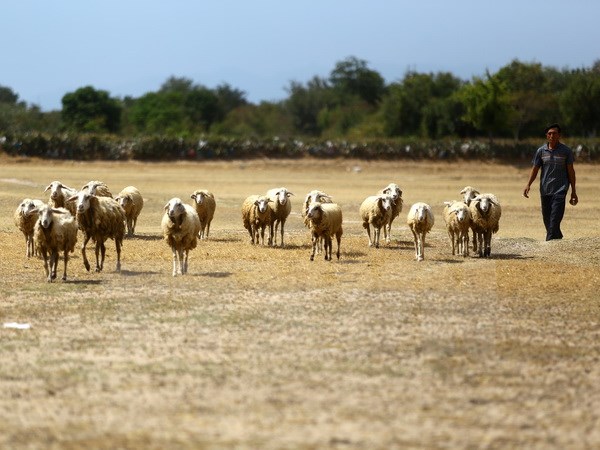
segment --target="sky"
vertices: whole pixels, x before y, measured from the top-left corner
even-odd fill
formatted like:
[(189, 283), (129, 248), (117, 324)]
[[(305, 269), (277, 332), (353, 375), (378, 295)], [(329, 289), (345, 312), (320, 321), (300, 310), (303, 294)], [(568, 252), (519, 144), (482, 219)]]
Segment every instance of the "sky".
[(484, 0), (301, 0), (163, 0), (5, 0), (1, 8), (0, 67), (0, 86), (10, 87), (22, 101), (40, 106), (44, 111), (60, 109), (63, 95), (89, 85), (109, 92), (112, 97), (138, 97), (157, 90), (171, 76), (186, 78), (211, 89), (225, 83), (246, 93), (246, 99), (253, 103), (282, 100), (288, 96), (287, 89), (292, 81), (305, 83), (315, 76), (327, 78), (337, 63), (351, 56), (366, 61), (368, 68), (377, 72), (389, 83), (400, 81), (409, 70), (424, 73), (449, 72), (464, 80), (484, 76), (487, 70), (493, 73), (515, 60), (563, 69), (590, 68), (600, 57), (600, 0), (506, 0), (499, 2)]

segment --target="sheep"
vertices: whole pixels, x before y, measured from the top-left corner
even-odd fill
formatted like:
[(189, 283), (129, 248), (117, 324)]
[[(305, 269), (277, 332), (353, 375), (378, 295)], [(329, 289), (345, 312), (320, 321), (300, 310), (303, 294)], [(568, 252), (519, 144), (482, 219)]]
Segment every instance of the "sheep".
[(85, 184), (80, 190), (82, 191), (86, 191), (91, 194), (95, 195), (99, 197), (108, 197), (112, 198), (113, 196), (105, 182), (94, 180)]
[[(382, 226), (384, 229), (391, 220), (394, 202), (392, 194), (378, 194), (380, 195), (370, 196), (365, 199), (360, 206), (359, 213), (363, 222), (363, 228), (366, 229), (369, 241), (369, 247), (374, 246), (379, 249), (380, 234)], [(374, 236), (372, 241), (370, 228), (372, 225), (374, 229)]]
[(17, 207), (14, 213), (14, 222), (17, 227), (24, 235), (26, 243), (26, 257), (29, 258), (35, 254), (35, 250), (33, 236), (34, 228), (35, 224), (39, 217), (38, 208), (44, 204), (43, 201), (36, 199), (25, 198)]
[(199, 234), (200, 239), (208, 239), (211, 223), (213, 219), (216, 207), (215, 199), (213, 194), (207, 190), (197, 190), (189, 196), (194, 200), (194, 205), (200, 220), (201, 227), (200, 236)]
[(427, 233), (431, 230), (434, 224), (434, 216), (430, 206), (427, 204), (422, 202), (418, 202), (412, 205), (407, 216), (407, 223), (413, 234), (414, 240), (416, 259), (418, 261), (424, 261), (424, 256), (425, 238)]
[(392, 207), (392, 212), (388, 223), (384, 227), (384, 236), (386, 243), (391, 243), (391, 230), (392, 224), (396, 217), (398, 217), (403, 207), (402, 191), (398, 185), (394, 183), (391, 183), (379, 192), (381, 194), (388, 194), (392, 195), (394, 203)]
[[(491, 235), (499, 230), (499, 222), (501, 215), (501, 206), (497, 198), (494, 194), (480, 194), (471, 200), (469, 207), (471, 215), (471, 225), (474, 235), (477, 239), (479, 257), (489, 257), (491, 254)], [(473, 251), (477, 251), (476, 247)]]
[(469, 208), (466, 203), (457, 201), (444, 202), (445, 206), (443, 212), (443, 216), (452, 246), (452, 255), (458, 254), (464, 257), (469, 256), (469, 230), (471, 223), (471, 217)]
[(50, 190), (50, 195), (48, 203), (51, 207), (57, 208), (62, 207), (68, 209), (71, 214), (75, 217), (76, 211), (76, 205), (72, 202), (68, 202), (67, 200), (79, 192), (75, 189), (67, 186), (59, 181), (53, 181), (45, 188), (44, 192)]
[(311, 231), (312, 243), (312, 252), (309, 259), (313, 262), (318, 240), (321, 239), (324, 241), (324, 259), (332, 261), (332, 237), (335, 236), (337, 241), (337, 250), (336, 254), (338, 261), (340, 257), (340, 245), (343, 232), (342, 224), (343, 220), (341, 207), (337, 204), (331, 203), (312, 202), (310, 205), (306, 215), (309, 222), (309, 227)]
[(46, 277), (48, 282), (52, 282), (57, 276), (57, 268), (60, 252), (63, 252), (64, 267), (62, 279), (65, 282), (67, 278), (67, 265), (69, 257), (69, 253), (74, 251), (77, 240), (77, 224), (75, 219), (66, 208), (54, 208), (45, 204), (36, 207), (39, 216), (34, 228), (34, 239), (36, 248), (43, 258)]
[(293, 193), (288, 191), (285, 187), (281, 187), (268, 190), (266, 195), (271, 201), (272, 205), (270, 205), (273, 211), (271, 219), (274, 225), (273, 246), (277, 245), (277, 233), (279, 225), (281, 225), (281, 247), (284, 247), (284, 226), (287, 219), (291, 212), (292, 206), (289, 197), (294, 195)]
[[(301, 212), (301, 215), (303, 219), (304, 225), (308, 228), (310, 223), (306, 215), (306, 214), (311, 203), (315, 202), (328, 203), (333, 203), (332, 197), (322, 191), (318, 190), (312, 190), (306, 195)], [(318, 239), (317, 253), (323, 250), (323, 242), (321, 238)]]
[(125, 213), (127, 229), (127, 236), (131, 237), (134, 236), (137, 219), (144, 205), (144, 201), (138, 189), (133, 186), (127, 186), (121, 191), (115, 199), (123, 209)]
[(250, 234), (252, 244), (259, 244), (259, 233), (262, 245), (264, 245), (264, 239), (265, 227), (269, 227), (268, 245), (271, 245), (273, 236), (273, 225), (272, 218), (273, 211), (269, 204), (272, 202), (268, 197), (260, 195), (251, 195), (245, 199), (242, 205), (242, 218), (243, 224)]
[(106, 252), (105, 241), (109, 238), (113, 239), (115, 243), (117, 255), (116, 271), (119, 272), (121, 268), (121, 253), (122, 243), (125, 232), (125, 212), (118, 202), (112, 198), (108, 197), (102, 197), (91, 194), (84, 190), (67, 200), (76, 202), (76, 218), (79, 229), (84, 233), (84, 239), (81, 249), (83, 262), (87, 272), (91, 268), (87, 258), (86, 251), (86, 245), (91, 238), (95, 243), (96, 272), (102, 271)]
[(165, 212), (162, 218), (161, 225), (164, 239), (171, 248), (173, 256), (173, 269), (172, 273), (173, 277), (186, 274), (188, 270), (188, 259), (189, 251), (197, 247), (197, 242), (201, 227), (201, 223), (195, 208), (190, 205), (183, 203), (180, 198), (174, 197), (164, 207)]
[[(470, 204), (472, 199), (481, 193), (478, 190), (471, 186), (465, 186), (460, 192), (463, 196), (464, 202), (468, 207)], [(476, 233), (473, 233), (473, 251), (477, 253), (477, 238)]]

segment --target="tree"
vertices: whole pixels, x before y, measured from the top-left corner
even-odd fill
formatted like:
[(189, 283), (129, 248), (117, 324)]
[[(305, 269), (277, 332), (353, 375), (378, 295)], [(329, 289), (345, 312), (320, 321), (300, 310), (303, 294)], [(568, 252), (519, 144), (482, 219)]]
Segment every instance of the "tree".
[(487, 134), (491, 139), (496, 135), (504, 135), (509, 128), (510, 106), (505, 83), (486, 72), (486, 79), (475, 77), (472, 83), (465, 85), (458, 93), (460, 99), (465, 109), (463, 119), (477, 129)]
[(218, 100), (219, 108), (219, 119), (221, 120), (225, 118), (227, 114), (235, 109), (248, 104), (245, 92), (238, 89), (232, 88), (229, 84), (226, 83), (219, 85), (215, 88), (214, 92)]
[(11, 88), (0, 85), (0, 103), (4, 104), (15, 105), (16, 105), (19, 97), (19, 95), (14, 92)]
[(356, 96), (371, 105), (377, 105), (385, 93), (385, 81), (378, 72), (368, 69), (366, 61), (354, 57), (350, 57), (345, 60), (337, 63), (330, 75), (329, 80), (330, 84), (340, 97), (340, 103), (347, 103), (348, 97)]
[(305, 86), (297, 82), (291, 82), (288, 89), (289, 97), (285, 103), (287, 109), (292, 118), (295, 129), (302, 134), (313, 135), (319, 135), (321, 131), (318, 118), (320, 111), (324, 108), (329, 107), (334, 105), (333, 97), (331, 88), (325, 80), (315, 76), (311, 81)]
[(573, 71), (569, 78), (568, 84), (565, 90), (560, 94), (560, 105), (566, 124), (569, 129), (571, 134), (577, 133), (583, 135), (596, 136), (598, 131), (598, 119), (600, 116), (600, 74), (593, 69), (581, 69)]
[(121, 107), (118, 101), (110, 97), (107, 91), (97, 90), (90, 86), (86, 86), (63, 96), (62, 101), (62, 110), (61, 117), (66, 127), (77, 131), (90, 132), (118, 132), (120, 128)]

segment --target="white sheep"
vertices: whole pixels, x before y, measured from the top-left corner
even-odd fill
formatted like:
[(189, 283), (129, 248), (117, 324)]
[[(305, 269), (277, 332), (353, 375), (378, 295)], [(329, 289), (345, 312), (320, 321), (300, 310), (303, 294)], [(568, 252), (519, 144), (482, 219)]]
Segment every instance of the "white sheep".
[(33, 236), (35, 224), (38, 220), (39, 214), (38, 210), (44, 203), (43, 201), (36, 199), (25, 198), (18, 206), (15, 211), (13, 216), (15, 225), (24, 234), (26, 245), (26, 257), (28, 258), (32, 256), (36, 253), (35, 250)]
[(76, 204), (67, 200), (72, 197), (79, 192), (75, 189), (67, 186), (59, 181), (53, 181), (45, 188), (44, 192), (50, 190), (50, 194), (48, 203), (51, 207), (58, 208), (62, 207), (68, 209), (70, 213), (74, 216), (76, 213)]
[(499, 229), (499, 222), (501, 215), (501, 206), (497, 198), (494, 194), (480, 194), (471, 200), (469, 207), (471, 215), (471, 227), (477, 240), (478, 249), (474, 247), (474, 251), (478, 251), (480, 257), (489, 257), (491, 254), (491, 242), (492, 234), (496, 233)]
[(418, 202), (412, 205), (407, 216), (407, 222), (414, 238), (415, 252), (417, 261), (423, 261), (424, 257), (425, 238), (427, 233), (431, 230), (434, 224), (434, 216), (430, 206), (427, 204), (422, 202)]
[[(460, 192), (461, 195), (463, 195), (463, 202), (469, 206), (473, 198), (474, 198), (481, 193), (478, 190), (471, 186), (465, 186)], [(477, 238), (476, 233), (473, 233), (473, 251), (477, 253)]]
[(392, 212), (389, 221), (384, 228), (384, 236), (386, 243), (391, 243), (391, 230), (392, 224), (396, 217), (398, 217), (403, 207), (402, 191), (398, 185), (394, 183), (391, 183), (380, 191), (381, 194), (388, 194), (392, 196), (394, 203), (392, 207)]
[(452, 255), (458, 254), (465, 257), (469, 255), (469, 230), (471, 223), (471, 217), (469, 208), (466, 203), (457, 201), (444, 202), (445, 206), (443, 212), (443, 216), (451, 243), (452, 247)]
[(306, 216), (308, 220), (311, 233), (312, 243), (312, 252), (309, 259), (313, 261), (319, 239), (322, 239), (324, 243), (324, 259), (332, 261), (332, 237), (335, 236), (337, 241), (337, 250), (336, 254), (338, 261), (340, 257), (340, 245), (343, 232), (342, 224), (343, 220), (341, 207), (337, 204), (331, 203), (312, 202), (309, 207)]
[[(360, 216), (363, 222), (362, 227), (366, 229), (369, 241), (369, 246), (374, 246), (379, 249), (381, 227), (385, 228), (391, 219), (394, 201), (391, 194), (378, 194), (380, 195), (370, 196), (365, 199), (360, 206), (359, 211)], [(373, 239), (371, 239), (371, 225), (373, 228), (374, 234)]]
[(259, 244), (259, 235), (262, 245), (265, 245), (264, 239), (265, 229), (269, 227), (268, 245), (271, 245), (273, 236), (273, 223), (271, 219), (273, 211), (269, 204), (272, 202), (268, 197), (260, 195), (251, 195), (245, 199), (242, 205), (242, 218), (243, 224), (250, 234), (252, 244)]
[[(305, 226), (309, 228), (309, 221), (306, 215), (308, 211), (310, 204), (315, 202), (326, 203), (333, 203), (333, 200), (331, 196), (324, 192), (319, 190), (311, 190), (306, 196), (302, 206), (301, 215)], [(323, 249), (323, 242), (321, 238), (318, 238), (317, 253), (321, 252)]]
[(207, 190), (197, 190), (189, 196), (194, 200), (194, 205), (200, 221), (201, 226), (200, 235), (199, 234), (200, 239), (208, 239), (211, 223), (213, 219), (216, 207), (215, 199), (213, 194)]
[(79, 229), (84, 233), (84, 239), (81, 250), (83, 262), (87, 272), (91, 268), (87, 258), (86, 251), (86, 246), (91, 238), (95, 244), (96, 272), (102, 271), (106, 252), (105, 241), (110, 238), (114, 240), (116, 248), (117, 258), (116, 271), (120, 271), (121, 267), (121, 262), (120, 262), (122, 243), (125, 232), (125, 212), (118, 202), (109, 197), (101, 197), (91, 194), (83, 190), (76, 195), (67, 200), (76, 202), (76, 218)]
[(199, 233), (201, 227), (199, 218), (195, 208), (190, 205), (183, 203), (180, 198), (174, 197), (164, 207), (165, 212), (162, 218), (161, 225), (164, 239), (171, 248), (173, 256), (173, 276), (182, 275), (186, 274), (188, 270), (188, 259), (189, 251), (196, 248)]
[(67, 278), (67, 265), (69, 257), (69, 253), (74, 251), (77, 240), (77, 224), (75, 219), (66, 208), (53, 208), (45, 204), (43, 204), (37, 207), (39, 216), (34, 228), (34, 239), (36, 248), (43, 258), (46, 277), (48, 282), (52, 282), (57, 277), (57, 268), (60, 252), (63, 252), (64, 267), (62, 279), (64, 282)]
[(123, 209), (125, 213), (127, 228), (127, 235), (131, 237), (134, 235), (138, 217), (144, 205), (144, 201), (142, 196), (138, 189), (133, 186), (127, 186), (121, 191), (115, 199)]
[(80, 190), (82, 191), (86, 191), (91, 194), (100, 197), (108, 197), (112, 198), (113, 196), (105, 182), (94, 180), (85, 184)]
[(279, 225), (281, 225), (281, 247), (284, 247), (284, 226), (287, 219), (291, 212), (292, 206), (289, 197), (295, 195), (284, 187), (267, 190), (266, 196), (272, 201), (270, 205), (273, 211), (271, 218), (274, 225), (273, 246), (277, 245), (277, 233)]

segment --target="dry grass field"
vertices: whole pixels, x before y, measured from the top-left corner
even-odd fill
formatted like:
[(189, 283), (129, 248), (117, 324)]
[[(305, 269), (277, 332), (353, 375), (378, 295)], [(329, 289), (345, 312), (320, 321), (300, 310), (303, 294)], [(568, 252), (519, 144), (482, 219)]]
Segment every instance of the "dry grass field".
[[(100, 449), (245, 448), (276, 449), (544, 448), (600, 448), (600, 195), (600, 173), (594, 165), (576, 165), (580, 205), (567, 207), (562, 241), (544, 242), (537, 188), (529, 201), (520, 196), (530, 168), (483, 163), (373, 162), (340, 160), (252, 161), (162, 164), (52, 162), (0, 159), (0, 322), (29, 323), (31, 329), (0, 329), (0, 448)], [(46, 198), (45, 185), (56, 179), (76, 188), (93, 179), (105, 180), (115, 195), (126, 185), (137, 185), (146, 200), (134, 239), (125, 239), (121, 273), (116, 273), (114, 243), (109, 240), (104, 273), (85, 272), (78, 247), (69, 264), (69, 280), (46, 283), (41, 259), (25, 257), (25, 241), (11, 217), (23, 197)], [(441, 213), (443, 200), (457, 199), (465, 184), (497, 194), (504, 206), (499, 233), (493, 237), (491, 259), (452, 257)], [(209, 239), (192, 251), (187, 276), (171, 277), (171, 252), (160, 236), (161, 208), (174, 195), (190, 202), (189, 196), (197, 187), (214, 191), (218, 204)], [(245, 196), (283, 185), (295, 193), (285, 249), (251, 246), (241, 222), (240, 206)], [(345, 212), (340, 261), (309, 260), (309, 236), (301, 221), (299, 207), (306, 193), (318, 187), (332, 195)], [(361, 200), (391, 182), (397, 182), (404, 190), (405, 208), (393, 226), (393, 243), (370, 249), (357, 213)], [(423, 200), (433, 206), (437, 221), (427, 240), (424, 262), (415, 262), (412, 238), (405, 222), (410, 203)]]

